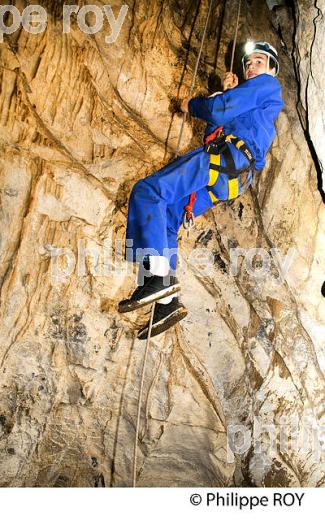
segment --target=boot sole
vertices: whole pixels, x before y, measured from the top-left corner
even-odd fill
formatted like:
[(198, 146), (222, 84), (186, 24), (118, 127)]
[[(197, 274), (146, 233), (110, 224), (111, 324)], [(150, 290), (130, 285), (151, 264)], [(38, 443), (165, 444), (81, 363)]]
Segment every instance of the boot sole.
[[(151, 337), (153, 337), (164, 332), (180, 321), (186, 317), (188, 313), (187, 309), (184, 307), (177, 310), (172, 314), (167, 317), (163, 320), (157, 323), (152, 325), (151, 333)], [(140, 340), (144, 340), (148, 338), (149, 325), (139, 331), (137, 337)]]
[(181, 284), (177, 283), (169, 287), (146, 297), (140, 300), (131, 300), (127, 303), (121, 304), (121, 302), (118, 306), (118, 313), (124, 313), (133, 311), (152, 303), (160, 299), (168, 296), (180, 290), (180, 285)]

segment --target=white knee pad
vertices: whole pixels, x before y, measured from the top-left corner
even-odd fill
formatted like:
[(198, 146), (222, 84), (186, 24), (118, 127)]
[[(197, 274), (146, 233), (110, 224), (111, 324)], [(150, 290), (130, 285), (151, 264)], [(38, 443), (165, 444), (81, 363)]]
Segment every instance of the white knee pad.
[(150, 271), (153, 275), (160, 276), (165, 276), (169, 273), (170, 267), (169, 262), (167, 258), (163, 256), (150, 256), (149, 260), (150, 262)]

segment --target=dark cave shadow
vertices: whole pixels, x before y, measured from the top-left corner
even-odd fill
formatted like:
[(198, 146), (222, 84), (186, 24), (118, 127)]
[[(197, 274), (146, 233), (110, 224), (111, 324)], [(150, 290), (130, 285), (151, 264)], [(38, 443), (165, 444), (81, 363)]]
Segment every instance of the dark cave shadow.
[[(317, 187), (323, 202), (325, 205), (325, 193), (323, 183), (323, 173), (320, 161), (318, 157), (313, 143), (310, 136), (309, 130), (308, 126), (306, 130), (303, 129), (308, 147), (315, 167), (317, 175)], [(307, 121), (307, 126), (308, 124), (308, 119)]]

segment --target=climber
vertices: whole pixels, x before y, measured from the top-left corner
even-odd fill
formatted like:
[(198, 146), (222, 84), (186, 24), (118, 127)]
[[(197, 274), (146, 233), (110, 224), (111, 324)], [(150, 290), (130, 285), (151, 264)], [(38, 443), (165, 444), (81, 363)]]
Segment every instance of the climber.
[[(192, 210), (194, 216), (201, 215), (216, 202), (232, 199), (243, 193), (252, 182), (253, 173), (264, 168), (266, 154), (275, 136), (275, 121), (283, 106), (280, 83), (275, 77), (279, 71), (278, 53), (268, 42), (250, 42), (246, 44), (242, 59), (244, 82), (239, 85), (237, 75), (227, 71), (223, 85), (224, 91), (205, 98), (187, 98), (182, 101), (181, 110), (206, 122), (205, 145), (187, 153), (146, 178), (142, 179), (135, 184), (130, 196), (126, 237), (126, 259), (139, 263), (138, 287), (129, 298), (120, 302), (118, 309), (121, 313), (132, 311), (156, 301), (151, 335), (156, 336), (187, 316), (187, 310), (175, 294), (181, 288), (176, 276), (177, 235), (183, 219), (184, 209), (191, 193), (195, 192), (196, 199)], [(148, 332), (148, 324), (138, 332), (138, 339), (146, 339)]]

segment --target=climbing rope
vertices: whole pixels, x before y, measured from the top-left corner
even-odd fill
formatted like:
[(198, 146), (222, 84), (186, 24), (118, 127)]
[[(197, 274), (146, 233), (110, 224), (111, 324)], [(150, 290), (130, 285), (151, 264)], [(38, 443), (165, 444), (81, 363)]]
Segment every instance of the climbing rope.
[[(141, 408), (142, 392), (147, 356), (151, 335), (152, 324), (155, 305), (155, 301), (152, 306), (149, 327), (144, 357), (141, 380), (139, 393), (137, 419), (135, 437), (133, 464), (133, 487), (136, 487), (137, 456), (138, 435), (139, 431), (140, 416)], [(213, 0), (210, 1), (210, 2), (200, 46), (193, 77), (189, 92), (189, 96), (191, 96), (194, 88), (199, 64), (203, 48), (203, 45), (206, 33), (211, 10), (212, 6)], [(179, 135), (175, 154), (175, 158), (178, 157), (181, 140), (182, 135), (184, 126), (186, 119), (186, 113), (183, 113), (183, 118)]]
[[(156, 301), (152, 305), (146, 346), (143, 363), (141, 378), (138, 401), (137, 420), (136, 425), (134, 449), (133, 464), (133, 487), (136, 487), (137, 457), (138, 438), (139, 432), (140, 418), (143, 386), (147, 357), (151, 336), (152, 325)], [(199, 52), (197, 58), (193, 76), (189, 92), (189, 97), (191, 97), (194, 89), (199, 64), (202, 52), (209, 19), (212, 7), (213, 0), (210, 0), (209, 6), (205, 22), (204, 30), (202, 35)], [(186, 213), (183, 222), (184, 228), (187, 224), (189, 230), (194, 224), (194, 219), (193, 208), (195, 200), (195, 192), (190, 197), (189, 203), (186, 207)], [(232, 72), (235, 48), (237, 39), (239, 21), (241, 5), (241, 0), (239, 0), (238, 10), (235, 34), (233, 44), (230, 71)], [(184, 111), (175, 154), (175, 158), (178, 157), (183, 130), (187, 115)], [(184, 223), (185, 219), (187, 222)]]
[[(213, 0), (211, 0), (209, 6), (208, 12), (206, 17), (204, 29), (201, 40), (200, 47), (195, 66), (194, 73), (189, 91), (189, 97), (193, 95), (192, 94), (194, 88), (200, 60), (203, 48), (203, 46), (207, 29), (209, 19), (211, 11)], [(179, 150), (182, 136), (183, 130), (187, 115), (188, 114), (184, 112), (181, 126), (179, 135), (176, 149), (175, 156), (177, 158), (179, 154)]]
[(236, 26), (234, 39), (232, 48), (232, 52), (230, 68), (230, 72), (234, 71), (233, 70), (233, 66), (235, 49), (236, 45), (237, 39), (238, 30), (239, 22), (241, 7), (241, 0), (239, 0), (237, 16)]
[(152, 304), (149, 326), (147, 339), (142, 370), (140, 386), (139, 394), (138, 399), (138, 404), (137, 419), (135, 437), (133, 464), (133, 487), (136, 487), (136, 482), (137, 460), (137, 449), (139, 429), (141, 408), (142, 394), (144, 379), (145, 370), (147, 357), (151, 335), (151, 331), (156, 301)]
[[(194, 227), (194, 216), (193, 209), (196, 198), (195, 192), (190, 195), (189, 203), (185, 208), (183, 219), (183, 226), (187, 231), (189, 236), (189, 230)], [(231, 61), (230, 68), (231, 73), (233, 69), (234, 56), (237, 39), (239, 22), (241, 7), (241, 0), (239, 0), (237, 16), (235, 32), (232, 49)], [(198, 66), (201, 53), (203, 46), (203, 40), (204, 40), (212, 3), (212, 1), (210, 4), (205, 26), (204, 31), (202, 38), (200, 50), (197, 61), (194, 75), (191, 86), (189, 95), (191, 96), (195, 81)], [(178, 141), (176, 153), (176, 158), (178, 155), (180, 142), (187, 113), (183, 113), (183, 118)]]

